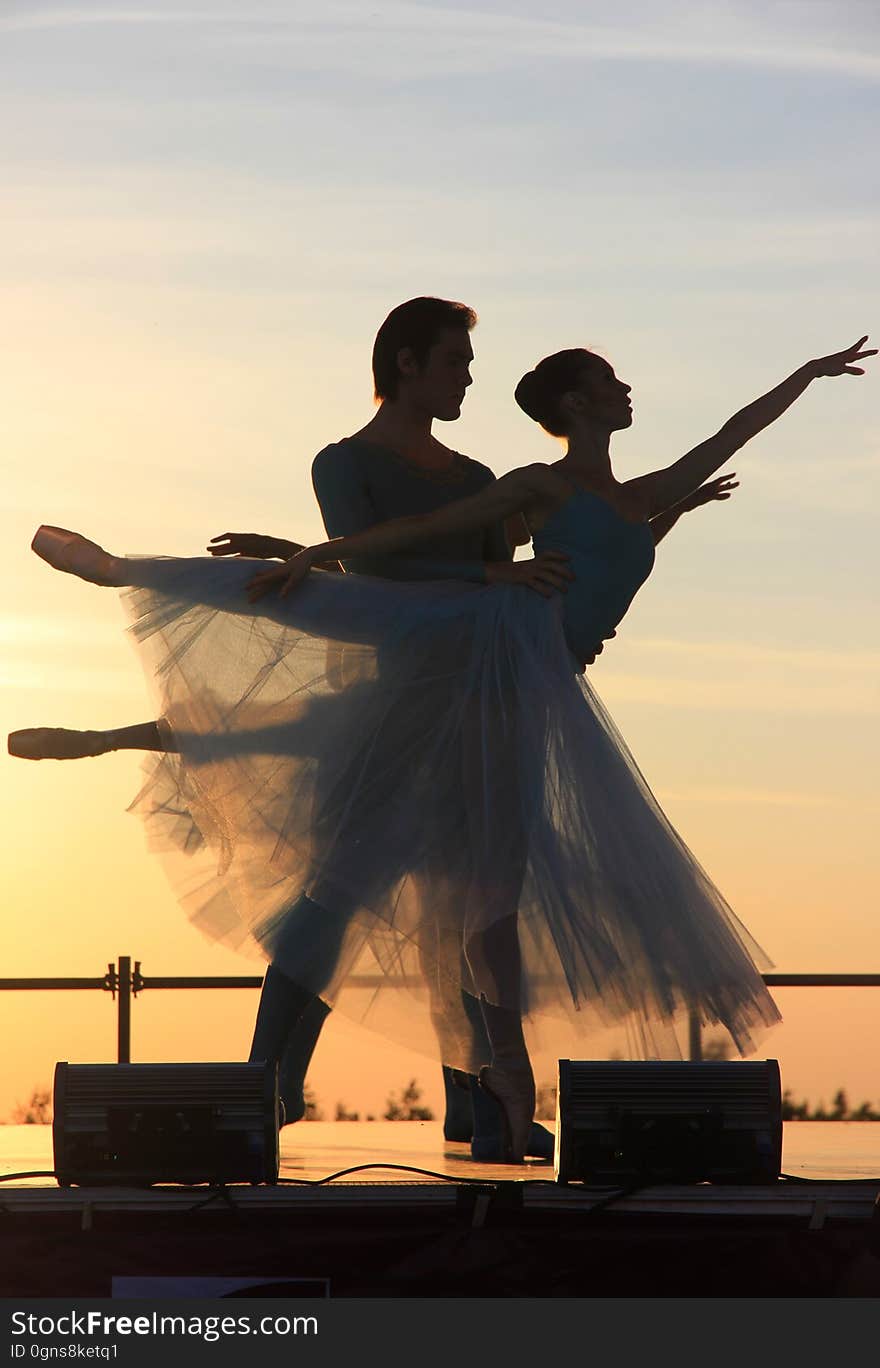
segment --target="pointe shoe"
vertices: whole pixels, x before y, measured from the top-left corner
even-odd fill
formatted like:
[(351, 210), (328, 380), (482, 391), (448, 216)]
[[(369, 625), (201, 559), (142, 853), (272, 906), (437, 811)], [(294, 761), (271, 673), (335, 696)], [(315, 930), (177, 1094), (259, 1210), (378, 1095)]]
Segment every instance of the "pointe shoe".
[(300, 1093), (287, 1093), (279, 1096), (279, 1106), (280, 1110), (279, 1129), (300, 1121), (305, 1117), (306, 1109), (304, 1094)]
[(449, 1142), (468, 1143), (472, 1140), (474, 1128), (474, 1119), (471, 1101), (470, 1076), (447, 1066), (442, 1067), (445, 1097), (445, 1107), (443, 1131), (444, 1139)]
[[(505, 1135), (500, 1134), (474, 1136), (471, 1142), (471, 1159), (476, 1162), (500, 1164), (506, 1162), (507, 1149)], [(539, 1123), (533, 1121), (530, 1126), (524, 1154), (528, 1157), (551, 1163), (554, 1159), (555, 1141), (555, 1134)]]
[(479, 1072), (479, 1085), (494, 1098), (501, 1108), (506, 1134), (506, 1158), (504, 1162), (519, 1164), (523, 1162), (529, 1139), (536, 1101), (534, 1080), (530, 1066), (508, 1071), (496, 1066), (483, 1066)]
[(97, 585), (118, 587), (122, 582), (119, 576), (118, 559), (93, 542), (72, 531), (47, 525), (39, 527), (30, 546), (37, 555), (57, 570), (73, 574), (82, 579)]
[(92, 731), (80, 731), (63, 728), (42, 727), (19, 730), (8, 735), (8, 751), (11, 756), (32, 760), (52, 759), (61, 760), (95, 757), (106, 753), (109, 748), (103, 733)]

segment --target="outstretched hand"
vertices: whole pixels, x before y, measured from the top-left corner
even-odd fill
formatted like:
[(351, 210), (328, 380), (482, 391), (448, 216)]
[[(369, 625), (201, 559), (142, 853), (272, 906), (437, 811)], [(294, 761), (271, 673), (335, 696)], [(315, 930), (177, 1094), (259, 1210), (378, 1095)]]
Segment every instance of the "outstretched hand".
[(864, 368), (852, 364), (867, 357), (877, 355), (878, 349), (863, 349), (863, 345), (868, 339), (868, 335), (864, 335), (857, 342), (841, 352), (814, 360), (811, 364), (814, 369), (816, 376), (838, 376), (843, 374), (864, 375)]
[(679, 506), (682, 511), (691, 511), (709, 502), (727, 500), (739, 485), (735, 471), (729, 474), (717, 477), (704, 483), (683, 500)]
[(226, 532), (212, 538), (206, 549), (213, 556), (235, 556), (247, 558), (270, 559), (278, 555), (277, 539), (263, 534)]
[(282, 564), (257, 573), (247, 584), (249, 603), (255, 603), (276, 589), (282, 599), (306, 579), (313, 564), (308, 548), (305, 548)]

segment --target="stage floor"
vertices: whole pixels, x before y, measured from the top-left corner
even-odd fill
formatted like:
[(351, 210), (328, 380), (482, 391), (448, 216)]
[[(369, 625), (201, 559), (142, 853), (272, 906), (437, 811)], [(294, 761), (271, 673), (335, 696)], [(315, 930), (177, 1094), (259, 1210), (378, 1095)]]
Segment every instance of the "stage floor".
[[(453, 1201), (459, 1187), (521, 1185), (523, 1202), (556, 1208), (608, 1198), (608, 1189), (556, 1185), (552, 1164), (531, 1159), (521, 1166), (472, 1162), (468, 1145), (445, 1142), (439, 1122), (308, 1122), (286, 1127), (281, 1131), (280, 1185), (233, 1185), (237, 1201), (251, 1205), (288, 1207), (319, 1193), (323, 1202), (339, 1199), (388, 1202), (403, 1198), (408, 1202)], [(764, 1186), (668, 1185), (646, 1187), (614, 1201), (615, 1210), (763, 1212), (811, 1210), (819, 1188), (840, 1215), (865, 1213), (880, 1190), (880, 1124), (822, 1126), (791, 1122), (784, 1127), (783, 1172), (790, 1180)], [(6, 1209), (44, 1210), (80, 1204), (85, 1199), (104, 1208), (141, 1206), (151, 1210), (191, 1200), (192, 1189), (129, 1187), (60, 1188), (49, 1175), (53, 1167), (51, 1126), (10, 1126), (0, 1129), (0, 1175), (39, 1172), (39, 1177), (15, 1177), (1, 1184)]]
[[(762, 1186), (656, 1185), (623, 1194), (612, 1189), (555, 1184), (552, 1165), (532, 1162), (520, 1167), (474, 1164), (466, 1146), (444, 1143), (439, 1123), (301, 1123), (282, 1132), (282, 1182), (277, 1185), (232, 1184), (220, 1190), (203, 1187), (59, 1187), (51, 1177), (12, 1178), (0, 1192), (0, 1295), (28, 1297), (55, 1295), (106, 1297), (159, 1286), (170, 1295), (195, 1295), (187, 1288), (224, 1287), (245, 1276), (299, 1295), (298, 1287), (319, 1286), (335, 1297), (562, 1296), (880, 1296), (880, 1162), (872, 1159), (880, 1126), (859, 1128), (845, 1156), (835, 1158), (833, 1138), (818, 1146), (809, 1123), (787, 1128), (783, 1169), (796, 1179)], [(0, 1128), (0, 1172), (12, 1174), (53, 1168), (51, 1127)]]
[[(450, 1179), (479, 1178), (489, 1181), (552, 1178), (552, 1165), (531, 1160), (521, 1166), (474, 1164), (467, 1145), (444, 1142), (440, 1122), (306, 1122), (283, 1128), (280, 1138), (282, 1178), (316, 1181), (342, 1169), (370, 1163), (404, 1165), (431, 1170)], [(880, 1181), (880, 1123), (788, 1123), (783, 1126), (783, 1172), (802, 1179)], [(52, 1126), (22, 1126), (0, 1125), (0, 1175), (35, 1170), (52, 1170)], [(417, 1176), (377, 1170), (348, 1176), (345, 1182), (431, 1181)], [(21, 1179), (2, 1185), (6, 1188), (47, 1184), (51, 1179)]]

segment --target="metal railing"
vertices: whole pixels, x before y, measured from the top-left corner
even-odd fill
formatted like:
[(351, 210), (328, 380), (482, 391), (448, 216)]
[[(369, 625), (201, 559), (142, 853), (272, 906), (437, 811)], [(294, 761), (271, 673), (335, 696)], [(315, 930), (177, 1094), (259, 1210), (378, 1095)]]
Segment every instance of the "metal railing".
[[(262, 986), (263, 976), (144, 976), (141, 970), (141, 961), (132, 961), (130, 956), (119, 956), (115, 965), (111, 961), (103, 977), (42, 977), (0, 978), (0, 991), (99, 990), (110, 993), (117, 1004), (117, 1063), (131, 1063), (131, 1006), (133, 997), (148, 989), (256, 989)], [(880, 987), (880, 973), (839, 973), (817, 974), (767, 972), (761, 976), (768, 987)], [(702, 1059), (702, 1033), (700, 1021), (692, 1015), (689, 1024), (689, 1058), (696, 1061)], [(350, 986), (368, 988), (378, 986), (382, 976), (361, 975), (349, 977)], [(415, 979), (410, 986), (414, 986), (422, 980)]]

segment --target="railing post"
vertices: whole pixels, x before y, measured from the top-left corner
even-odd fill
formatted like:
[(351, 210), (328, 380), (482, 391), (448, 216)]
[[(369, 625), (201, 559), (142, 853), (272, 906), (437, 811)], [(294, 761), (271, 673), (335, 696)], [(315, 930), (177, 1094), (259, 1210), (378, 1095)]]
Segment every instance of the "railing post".
[(130, 956), (119, 956), (117, 981), (118, 997), (118, 1038), (117, 1063), (129, 1063), (131, 1055), (131, 991), (132, 987), (131, 960)]
[(702, 1061), (703, 1056), (700, 1018), (696, 1012), (692, 1011), (689, 1014), (689, 1059), (694, 1062)]

